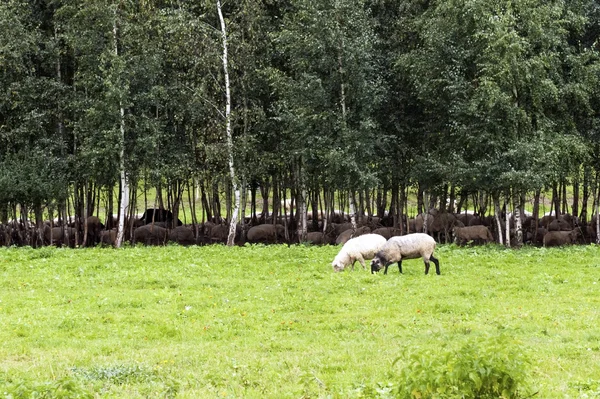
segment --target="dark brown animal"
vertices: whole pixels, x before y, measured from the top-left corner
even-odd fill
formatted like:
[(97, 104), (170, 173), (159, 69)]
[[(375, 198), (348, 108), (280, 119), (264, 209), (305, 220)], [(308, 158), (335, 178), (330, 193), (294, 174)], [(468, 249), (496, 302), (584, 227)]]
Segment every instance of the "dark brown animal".
[(46, 243), (50, 245), (63, 245), (72, 246), (74, 245), (75, 235), (76, 230), (72, 227), (56, 227), (50, 228), (47, 224), (44, 227), (44, 238)]
[(387, 239), (389, 239), (394, 236), (398, 236), (402, 235), (400, 229), (396, 228), (385, 227), (381, 227), (381, 228), (374, 229), (371, 233), (380, 235)]
[(315, 245), (322, 245), (331, 244), (333, 240), (332, 240), (330, 236), (322, 233), (323, 232), (308, 232), (306, 238), (306, 242)]
[(495, 241), (491, 233), (488, 228), (482, 225), (475, 225), (477, 226), (455, 227), (453, 231), (454, 231), (455, 242), (459, 245), (463, 245), (471, 241), (478, 244), (491, 242)]
[(573, 227), (570, 222), (569, 222), (564, 218), (560, 215), (558, 218), (552, 221), (548, 224), (547, 230), (550, 231), (570, 231), (574, 228)]
[(344, 244), (349, 240), (354, 237), (357, 237), (371, 232), (370, 228), (366, 226), (362, 226), (364, 227), (357, 227), (353, 235), (353, 230), (351, 229), (346, 230), (337, 236), (336, 241), (335, 240), (336, 245)]
[(279, 242), (284, 242), (285, 238), (285, 228), (283, 225), (275, 224), (264, 224), (262, 225), (254, 226), (249, 229), (247, 233), (247, 241), (251, 243), (258, 243), (271, 244)]
[(100, 232), (100, 243), (103, 245), (110, 245), (114, 246), (116, 239), (117, 231), (116, 227), (115, 229), (107, 230)]
[(186, 226), (178, 226), (170, 231), (169, 236), (169, 241), (176, 242), (177, 244), (185, 246), (190, 245), (194, 245), (196, 242), (192, 229)]
[(543, 242), (544, 247), (551, 247), (567, 245), (575, 244), (581, 233), (579, 229), (575, 229), (570, 231), (550, 231), (544, 235)]
[(86, 245), (95, 245), (99, 243), (100, 239), (101, 231), (104, 230), (104, 225), (98, 217), (94, 216), (87, 217), (87, 230), (88, 228), (87, 237), (87, 241)]
[(150, 224), (139, 227), (134, 230), (134, 243), (142, 243), (146, 245), (165, 245), (168, 239), (168, 230), (162, 227)]

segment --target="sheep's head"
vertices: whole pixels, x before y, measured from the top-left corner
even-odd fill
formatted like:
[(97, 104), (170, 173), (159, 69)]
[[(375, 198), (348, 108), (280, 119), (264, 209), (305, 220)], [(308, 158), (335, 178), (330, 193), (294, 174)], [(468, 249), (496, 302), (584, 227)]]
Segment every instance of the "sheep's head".
[(383, 268), (385, 267), (385, 260), (381, 257), (377, 255), (378, 256), (375, 256), (371, 262), (371, 271), (372, 273), (377, 272)]
[(339, 272), (344, 270), (345, 267), (343, 263), (340, 261), (336, 259), (332, 262), (332, 266), (335, 272)]

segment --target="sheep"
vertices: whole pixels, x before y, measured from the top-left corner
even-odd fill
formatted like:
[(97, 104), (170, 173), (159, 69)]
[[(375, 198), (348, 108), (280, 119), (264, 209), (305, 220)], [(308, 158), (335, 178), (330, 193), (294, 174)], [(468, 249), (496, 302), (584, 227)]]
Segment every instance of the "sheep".
[(149, 224), (136, 228), (134, 231), (134, 243), (143, 243), (147, 245), (165, 245), (168, 239), (168, 230), (162, 227), (155, 225)]
[(100, 232), (100, 241), (102, 245), (114, 245), (116, 240), (117, 233), (117, 229), (115, 227), (114, 229), (108, 230), (104, 230)]
[(357, 227), (355, 231), (351, 229), (346, 230), (339, 234), (335, 241), (336, 245), (344, 244), (349, 240), (354, 237), (357, 237), (366, 234), (371, 233), (371, 232), (370, 228), (366, 226), (361, 226), (363, 227)]
[(385, 227), (381, 227), (372, 231), (373, 234), (378, 234), (383, 236), (384, 238), (388, 239), (394, 236), (398, 236), (402, 235), (400, 229), (396, 228)]
[(373, 273), (385, 267), (384, 274), (387, 274), (388, 266), (394, 262), (398, 262), (399, 272), (402, 273), (402, 259), (414, 259), (422, 257), (425, 265), (425, 274), (429, 273), (430, 261), (433, 261), (436, 267), (436, 274), (440, 275), (439, 261), (433, 255), (436, 245), (435, 240), (429, 235), (422, 233), (414, 233), (403, 236), (391, 237), (386, 243), (376, 254), (371, 263), (371, 272)]
[(196, 244), (196, 240), (194, 236), (194, 233), (190, 227), (184, 226), (178, 226), (170, 231), (169, 236), (169, 241), (172, 241), (184, 246)]
[(278, 224), (262, 224), (250, 228), (247, 233), (247, 241), (251, 243), (272, 243), (283, 242), (285, 239), (285, 226)]
[(487, 227), (482, 225), (475, 225), (473, 226), (460, 227), (456, 226), (453, 231), (455, 238), (455, 242), (460, 245), (464, 245), (466, 243), (470, 241), (478, 241), (486, 243), (495, 241), (491, 233)]
[(547, 229), (549, 231), (571, 231), (573, 228), (572, 222), (568, 221), (573, 219), (571, 218), (564, 217), (567, 215), (562, 215), (557, 218), (553, 220), (548, 224)]
[(321, 245), (330, 244), (332, 243), (332, 239), (330, 235), (325, 234), (321, 232), (309, 232), (306, 237), (306, 241), (304, 242), (309, 243), (315, 245)]
[(365, 234), (358, 237), (353, 238), (347, 241), (343, 246), (332, 262), (332, 266), (335, 272), (344, 270), (348, 265), (352, 265), (352, 270), (354, 270), (354, 263), (358, 260), (364, 269), (366, 270), (365, 259), (372, 259), (375, 254), (383, 247), (386, 242), (385, 238), (378, 234)]
[(570, 231), (549, 231), (544, 235), (543, 239), (543, 243), (544, 247), (560, 246), (564, 245), (575, 244), (580, 235), (580, 229), (575, 229)]

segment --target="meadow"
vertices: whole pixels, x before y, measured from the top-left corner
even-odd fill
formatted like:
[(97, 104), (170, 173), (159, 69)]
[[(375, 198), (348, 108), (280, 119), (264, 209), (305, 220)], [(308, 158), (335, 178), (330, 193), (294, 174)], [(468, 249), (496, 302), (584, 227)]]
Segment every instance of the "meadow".
[(421, 260), (404, 261), (402, 276), (393, 265), (387, 275), (369, 273), (356, 264), (356, 269), (334, 274), (329, 263), (340, 248), (333, 246), (249, 246), (229, 248), (220, 245), (199, 247), (128, 247), (121, 249), (0, 248), (0, 397), (86, 398), (91, 397), (131, 398), (162, 397), (195, 398), (357, 398), (425, 397), (446, 398), (475, 397), (600, 398), (600, 247), (582, 246), (555, 249), (533, 248), (510, 250), (495, 246), (459, 248), (453, 245), (438, 246), (442, 276), (424, 275)]

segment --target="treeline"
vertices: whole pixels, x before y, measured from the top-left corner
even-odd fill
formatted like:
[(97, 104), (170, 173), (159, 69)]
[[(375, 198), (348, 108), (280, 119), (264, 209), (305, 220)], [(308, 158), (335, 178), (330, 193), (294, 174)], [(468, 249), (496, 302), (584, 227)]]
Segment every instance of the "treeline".
[[(234, 182), (228, 164), (222, 36), (216, 1), (2, 0), (0, 8), (0, 222), (32, 220), (40, 229), (45, 217), (67, 219), (68, 212), (83, 221), (103, 209), (109, 215), (123, 213), (117, 204), (139, 202), (138, 193), (158, 193), (144, 203), (178, 213), (183, 205), (205, 220), (229, 220), (235, 207), (234, 183), (241, 188), (242, 217), (271, 208), (271, 221), (289, 212), (300, 236), (307, 233), (307, 213), (334, 215), (334, 209), (388, 217), (392, 226), (404, 227), (409, 189), (417, 192), (419, 213), (435, 206), (453, 212), (455, 202), (468, 201), (482, 214), (523, 210), (524, 199), (551, 189), (555, 213), (572, 213), (586, 223), (588, 207), (598, 208), (600, 164), (600, 7), (595, 0), (444, 0), (335, 0), (241, 0), (222, 3), (227, 33), (235, 175)], [(292, 198), (292, 209), (279, 206)], [(131, 205), (124, 210), (131, 215), (136, 211)]]

